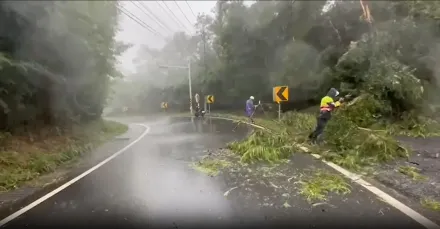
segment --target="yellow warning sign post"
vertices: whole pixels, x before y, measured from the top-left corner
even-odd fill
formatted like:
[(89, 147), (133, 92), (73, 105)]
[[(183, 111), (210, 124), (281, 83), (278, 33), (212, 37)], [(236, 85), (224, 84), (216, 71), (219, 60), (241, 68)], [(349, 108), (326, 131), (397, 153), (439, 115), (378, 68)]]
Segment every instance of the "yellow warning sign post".
[(273, 98), (274, 102), (279, 103), (284, 101), (288, 101), (289, 99), (289, 91), (288, 86), (277, 86), (273, 88)]
[(281, 118), (281, 102), (284, 102), (289, 100), (289, 90), (288, 86), (277, 86), (273, 88), (273, 101), (277, 103), (278, 103), (279, 110), (278, 108), (278, 113), (279, 121)]
[(207, 95), (207, 103), (210, 104), (214, 103), (214, 95)]
[(207, 95), (206, 98), (206, 102), (208, 105), (208, 112), (210, 115), (210, 108), (211, 104), (213, 104), (215, 100), (214, 97), (214, 95)]
[(168, 107), (168, 103), (166, 102), (162, 102), (161, 105), (162, 110), (165, 111), (166, 111)]

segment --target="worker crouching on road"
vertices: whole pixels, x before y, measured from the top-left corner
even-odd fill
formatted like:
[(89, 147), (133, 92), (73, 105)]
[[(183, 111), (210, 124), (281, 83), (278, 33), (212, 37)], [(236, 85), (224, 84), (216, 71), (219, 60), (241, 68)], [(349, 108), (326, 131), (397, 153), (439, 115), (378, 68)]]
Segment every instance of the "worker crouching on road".
[(324, 131), (326, 125), (331, 118), (331, 112), (336, 108), (340, 106), (343, 101), (343, 98), (340, 98), (338, 101), (334, 102), (339, 94), (339, 93), (335, 88), (331, 88), (327, 94), (327, 95), (322, 98), (321, 101), (320, 107), (320, 111), (319, 115), (317, 119), (317, 125), (314, 131), (309, 135), (309, 139), (311, 140), (313, 144), (317, 143), (318, 140), (320, 140), (321, 136)]
[(254, 98), (255, 97), (251, 96), (250, 97), (246, 102), (246, 114), (248, 118), (249, 118), (251, 123), (254, 123), (254, 121), (252, 117), (255, 111)]

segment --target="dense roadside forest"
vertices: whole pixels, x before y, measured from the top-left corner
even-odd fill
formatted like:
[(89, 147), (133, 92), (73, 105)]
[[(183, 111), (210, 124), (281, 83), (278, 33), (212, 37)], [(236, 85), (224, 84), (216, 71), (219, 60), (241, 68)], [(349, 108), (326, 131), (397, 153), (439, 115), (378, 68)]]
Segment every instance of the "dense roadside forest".
[(10, 131), (20, 127), (34, 128), (49, 125), (67, 125), (96, 119), (100, 117), (107, 98), (109, 81), (121, 74), (115, 69), (116, 57), (128, 46), (121, 43), (117, 43), (114, 38), (117, 31), (118, 10), (116, 1), (105, 2), (61, 1), (2, 1), (0, 5), (1, 16), (0, 23), (0, 103), (2, 111), (0, 115), (0, 129)]
[(0, 182), (0, 193), (14, 189), (46, 173), (53, 171), (62, 165), (69, 164), (83, 154), (112, 137), (128, 130), (125, 125), (100, 119), (103, 109), (106, 104), (111, 80), (122, 76), (115, 68), (117, 57), (130, 46), (114, 40), (118, 27), (118, 1), (1, 1), (0, 6)]
[(164, 100), (188, 108), (188, 84), (186, 78), (187, 71), (157, 69), (157, 62), (173, 65), (186, 65), (187, 58), (191, 58), (193, 67), (193, 92), (216, 95), (216, 105), (218, 109), (229, 107), (242, 108), (243, 101), (250, 95), (269, 103), (272, 99), (272, 87), (276, 85), (287, 85), (291, 88), (290, 99), (291, 103), (285, 105), (282, 109), (302, 108), (316, 104), (317, 100), (332, 86), (340, 89), (344, 94), (351, 93), (356, 97), (362, 94), (366, 97), (371, 97), (384, 115), (398, 117), (406, 113), (414, 112), (432, 115), (436, 112), (438, 104), (439, 69), (436, 62), (439, 52), (439, 1), (335, 1), (331, 5), (325, 1), (260, 1), (247, 7), (242, 1), (218, 1), (212, 15), (198, 15), (196, 27), (198, 31), (193, 37), (179, 32), (160, 50), (147, 47), (139, 54), (140, 62), (138, 66), (137, 78), (150, 78), (143, 90), (131, 96), (139, 101), (150, 97), (143, 104), (151, 102), (151, 94), (155, 95), (157, 104)]

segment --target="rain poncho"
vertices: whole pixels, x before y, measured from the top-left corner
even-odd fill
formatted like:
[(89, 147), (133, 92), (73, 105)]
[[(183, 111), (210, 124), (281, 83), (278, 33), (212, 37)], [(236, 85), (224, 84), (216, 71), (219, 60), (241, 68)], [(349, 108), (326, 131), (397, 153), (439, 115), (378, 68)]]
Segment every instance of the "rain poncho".
[(246, 114), (249, 118), (253, 113), (255, 108), (253, 102), (253, 100), (252, 99), (248, 99), (246, 102)]

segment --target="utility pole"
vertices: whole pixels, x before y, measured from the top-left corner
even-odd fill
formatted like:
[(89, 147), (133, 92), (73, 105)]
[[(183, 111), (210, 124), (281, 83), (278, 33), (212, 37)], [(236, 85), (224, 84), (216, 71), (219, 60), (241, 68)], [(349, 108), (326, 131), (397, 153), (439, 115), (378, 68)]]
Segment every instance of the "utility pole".
[(193, 111), (192, 96), (192, 91), (191, 74), (191, 60), (192, 59), (188, 58), (188, 65), (186, 66), (177, 66), (163, 65), (159, 65), (159, 68), (163, 68), (170, 69), (168, 68), (184, 69), (188, 69), (188, 73), (189, 91), (189, 97), (190, 107), (189, 107), (191, 115), (193, 115)]
[(203, 25), (202, 31), (203, 47), (203, 58), (205, 70), (205, 75), (207, 72), (206, 57), (206, 40), (205, 25)]
[(188, 59), (188, 75), (189, 87), (189, 91), (190, 107), (190, 111), (191, 115), (193, 115), (193, 111), (192, 94), (192, 90), (191, 73), (191, 61), (189, 57)]
[[(203, 54), (204, 72), (204, 77), (207, 77), (207, 73), (206, 56), (206, 41), (205, 26), (207, 25), (203, 24), (202, 31), (203, 50)], [(207, 99), (205, 94), (204, 97), (204, 110), (206, 111), (207, 102), (206, 99)], [(207, 93), (206, 92), (204, 89), (203, 94)]]

